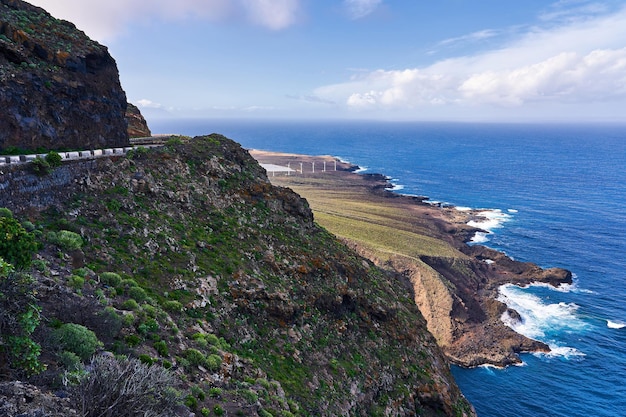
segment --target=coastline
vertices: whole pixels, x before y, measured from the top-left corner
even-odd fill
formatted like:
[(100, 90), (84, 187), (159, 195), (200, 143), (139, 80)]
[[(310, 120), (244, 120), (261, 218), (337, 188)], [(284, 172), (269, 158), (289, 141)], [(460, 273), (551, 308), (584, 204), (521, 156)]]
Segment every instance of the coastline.
[(330, 156), (315, 156), (251, 150), (250, 154), (260, 163), (268, 166), (289, 167), (294, 170), (287, 172), (268, 171), (269, 180), (275, 185), (291, 188), (306, 199), (313, 210), (316, 222), (339, 237), (358, 252), (378, 265), (397, 274), (398, 278), (410, 281), (415, 301), (428, 323), (428, 327), (451, 362), (466, 367), (486, 365), (501, 367), (521, 363), (519, 352), (550, 352), (550, 346), (519, 334), (500, 319), (505, 313), (510, 320), (519, 320), (519, 315), (497, 299), (499, 286), (507, 284), (528, 285), (537, 282), (545, 283), (555, 286), (572, 282), (571, 272), (558, 268), (542, 269), (534, 264), (515, 261), (502, 253), (478, 244), (467, 244), (478, 233), (489, 233), (475, 226), (487, 220), (484, 209), (457, 208), (428, 202), (426, 197), (405, 195), (395, 192), (388, 178), (381, 174), (355, 173), (360, 167)]

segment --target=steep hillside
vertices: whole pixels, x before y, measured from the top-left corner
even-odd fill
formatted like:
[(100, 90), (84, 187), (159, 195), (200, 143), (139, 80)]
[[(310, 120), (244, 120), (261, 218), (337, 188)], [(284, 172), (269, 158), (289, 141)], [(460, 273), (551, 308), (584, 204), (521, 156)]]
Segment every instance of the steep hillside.
[[(162, 148), (134, 151), (131, 156), (65, 163), (43, 178), (31, 175), (27, 167), (12, 167), (0, 175), (0, 188), (11, 191), (11, 198), (0, 198), (0, 206), (8, 207), (42, 243), (30, 272), (36, 279), (34, 288), (43, 319), (33, 336), (42, 347), (41, 360), (48, 369), (30, 381), (46, 387), (60, 388), (58, 373), (69, 369), (68, 351), (88, 363), (89, 357), (62, 337), (79, 324), (83, 335), (93, 331), (102, 349), (140, 359), (145, 364), (168, 368), (177, 376), (186, 405), (202, 415), (302, 416), (472, 416), (473, 412), (453, 381), (446, 361), (414, 303), (410, 283), (372, 265), (315, 223), (307, 202), (290, 190), (270, 185), (264, 170), (241, 147), (220, 135), (213, 135), (189, 140), (172, 139)], [(13, 361), (4, 376), (18, 376), (20, 370)], [(73, 405), (80, 394), (68, 387)], [(18, 386), (0, 387), (0, 395)]]
[(0, 0), (0, 109), (0, 151), (15, 148), (33, 150), (38, 148), (51, 149), (69, 148), (85, 149), (127, 145), (128, 141), (125, 116), (126, 106), (126, 96), (120, 85), (116, 63), (105, 47), (91, 40), (71, 23), (56, 19), (43, 10), (20, 0)]

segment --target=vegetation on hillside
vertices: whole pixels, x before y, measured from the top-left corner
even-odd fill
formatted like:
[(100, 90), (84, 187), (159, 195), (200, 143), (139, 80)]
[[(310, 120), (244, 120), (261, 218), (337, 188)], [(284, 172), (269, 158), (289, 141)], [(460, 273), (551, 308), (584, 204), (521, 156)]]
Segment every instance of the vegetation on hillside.
[[(32, 342), (30, 353), (34, 362), (23, 362), (16, 356), (8, 364), (13, 375), (34, 375), (31, 380), (69, 393), (74, 405), (85, 417), (93, 415), (87, 410), (104, 409), (114, 403), (96, 405), (96, 398), (133, 408), (113, 382), (126, 379), (137, 398), (158, 398), (159, 409), (173, 412), (181, 403), (200, 415), (293, 416), (292, 415), (474, 415), (452, 380), (445, 361), (414, 304), (409, 285), (359, 257), (313, 221), (307, 202), (289, 190), (271, 186), (262, 168), (240, 146), (219, 135), (168, 142), (163, 148), (134, 152), (128, 157), (101, 161), (99, 169), (69, 192), (67, 201), (42, 213), (28, 212), (21, 222), (8, 215), (0, 218), (26, 242), (17, 257), (0, 251), (5, 259), (21, 259), (21, 270), (2, 262), (2, 283), (11, 277), (32, 277), (21, 284), (22, 299), (29, 301), (13, 308), (12, 333)], [(9, 339), (1, 340), (3, 353), (10, 353), (15, 344)], [(145, 380), (136, 381), (129, 376), (141, 374)]]

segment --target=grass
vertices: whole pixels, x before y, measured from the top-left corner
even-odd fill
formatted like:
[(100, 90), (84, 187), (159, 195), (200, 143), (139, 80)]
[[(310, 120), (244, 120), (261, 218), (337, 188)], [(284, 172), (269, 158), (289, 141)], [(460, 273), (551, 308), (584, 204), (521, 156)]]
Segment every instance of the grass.
[(333, 234), (357, 243), (374, 252), (379, 259), (385, 260), (394, 255), (399, 255), (417, 259), (421, 256), (441, 256), (455, 258), (465, 258), (465, 256), (441, 238), (441, 232), (433, 229), (433, 223), (430, 218), (420, 213), (417, 205), (407, 204), (406, 200), (380, 196), (371, 193), (366, 184), (354, 175), (341, 173), (334, 173), (316, 177), (280, 177), (270, 178), (275, 184), (288, 187), (307, 199), (314, 213), (315, 221)]

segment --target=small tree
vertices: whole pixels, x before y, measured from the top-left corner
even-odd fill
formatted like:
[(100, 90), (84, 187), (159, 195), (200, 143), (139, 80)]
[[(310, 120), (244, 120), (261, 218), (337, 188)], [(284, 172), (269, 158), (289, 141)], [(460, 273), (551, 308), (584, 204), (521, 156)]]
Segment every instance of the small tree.
[(17, 268), (23, 268), (29, 266), (32, 260), (33, 255), (37, 249), (37, 244), (34, 235), (26, 231), (20, 223), (14, 218), (5, 216), (0, 218), (0, 256), (7, 262), (13, 265)]
[(40, 308), (35, 294), (33, 278), (27, 274), (14, 271), (12, 266), (5, 262), (0, 256), (0, 353), (5, 353), (10, 368), (19, 374), (34, 375), (46, 369), (39, 359), (41, 348), (31, 337), (40, 322)]

